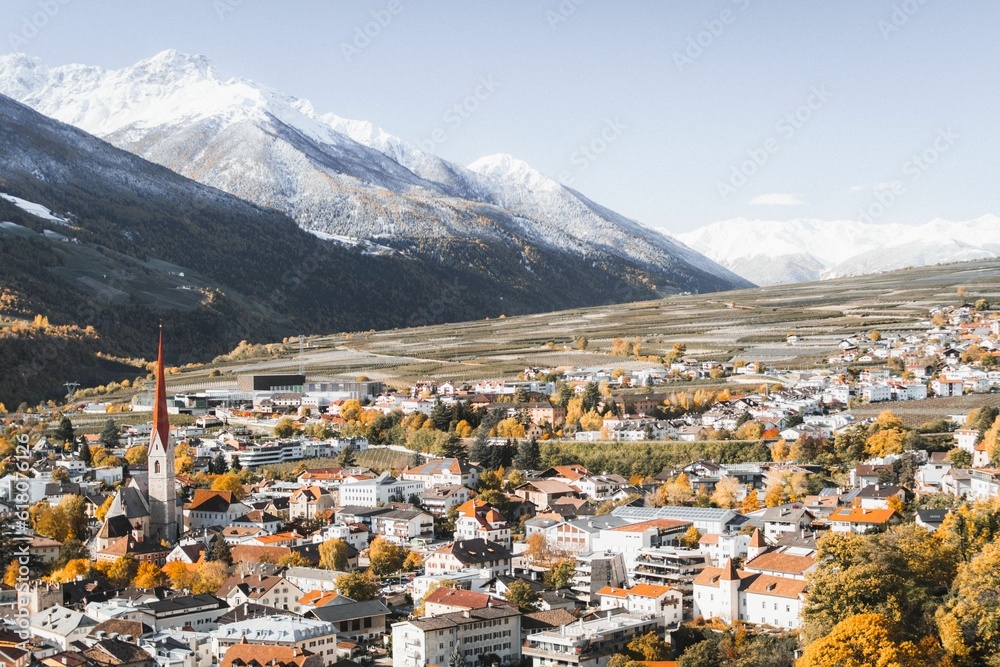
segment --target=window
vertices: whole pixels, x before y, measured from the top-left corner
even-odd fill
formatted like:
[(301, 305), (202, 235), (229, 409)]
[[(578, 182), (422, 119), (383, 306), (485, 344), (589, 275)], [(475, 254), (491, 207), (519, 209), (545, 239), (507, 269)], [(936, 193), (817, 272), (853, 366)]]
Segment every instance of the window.
[(158, 459), (154, 464), (154, 473), (158, 474), (159, 472), (160, 474), (160, 462)]

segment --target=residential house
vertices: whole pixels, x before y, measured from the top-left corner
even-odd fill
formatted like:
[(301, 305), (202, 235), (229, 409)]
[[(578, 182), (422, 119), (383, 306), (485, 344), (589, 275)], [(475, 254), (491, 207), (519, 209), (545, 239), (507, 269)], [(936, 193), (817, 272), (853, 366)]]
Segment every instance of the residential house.
[(236, 499), (234, 494), (230, 491), (222, 491), (206, 489), (196, 489), (190, 503), (186, 503), (183, 508), (184, 526), (186, 530), (196, 530), (209, 527), (223, 527), (231, 525), (234, 520), (250, 511), (250, 507)]
[(651, 632), (660, 635), (663, 631), (663, 618), (659, 616), (652, 617), (607, 611), (592, 620), (573, 623), (560, 628), (533, 633), (527, 636), (522, 651), (526, 657), (532, 657), (533, 667), (604, 667), (612, 654), (627, 653), (626, 645), (634, 638)]
[(473, 489), (477, 486), (480, 469), (472, 464), (453, 458), (446, 458), (442, 459), (433, 459), (419, 466), (405, 469), (401, 475), (401, 479), (422, 482), (424, 486), (421, 492), (437, 486), (458, 485)]
[(454, 665), (451, 661), (453, 654), (458, 653), (469, 667), (480, 664), (482, 655), (495, 655), (497, 661), (506, 664), (517, 664), (521, 658), (521, 614), (516, 608), (507, 606), (496, 606), (457, 612), (396, 623), (392, 627), (393, 657), (393, 667), (424, 667), (428, 665)]
[(505, 517), (491, 505), (484, 501), (470, 500), (457, 508), (458, 515), (455, 520), (454, 536), (456, 540), (469, 540), (478, 538), (499, 543), (510, 550), (511, 546), (510, 527)]
[(602, 611), (613, 609), (625, 609), (629, 614), (648, 617), (659, 616), (663, 618), (666, 627), (677, 627), (683, 621), (683, 593), (675, 588), (650, 584), (639, 583), (630, 588), (607, 587), (600, 589), (597, 593)]
[(425, 560), (425, 571), (428, 575), (443, 574), (469, 568), (489, 571), (493, 574), (508, 574), (511, 569), (511, 553), (501, 544), (480, 539), (460, 540), (441, 547), (429, 555)]
[(336, 504), (334, 497), (322, 487), (316, 486), (307, 486), (293, 493), (289, 500), (289, 516), (291, 520), (300, 519), (311, 520), (317, 518), (324, 512), (333, 508)]
[(888, 509), (867, 509), (859, 507), (850, 508), (841, 508), (832, 513), (828, 519), (832, 531), (837, 532), (861, 534), (876, 530), (882, 530), (902, 520), (894, 510)]

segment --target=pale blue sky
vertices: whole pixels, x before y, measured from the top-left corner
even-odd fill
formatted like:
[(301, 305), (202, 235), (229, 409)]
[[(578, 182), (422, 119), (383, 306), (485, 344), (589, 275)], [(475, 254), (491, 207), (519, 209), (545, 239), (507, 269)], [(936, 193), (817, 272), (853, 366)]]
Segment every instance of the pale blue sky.
[[(546, 0), (517, 2), (376, 0), (371, 2), (224, 0), (172, 0), (157, 3), (119, 0), (4, 0), (0, 5), (3, 51), (22, 50), (52, 65), (79, 62), (117, 69), (168, 48), (207, 55), (222, 75), (245, 77), (313, 102), (318, 110), (369, 120), (404, 139), (425, 145), (439, 127), (435, 153), (464, 164), (489, 153), (509, 152), (603, 204), (653, 226), (679, 231), (735, 216), (785, 219), (794, 217), (857, 218), (873, 204), (877, 185), (897, 182), (895, 201), (875, 220), (920, 223), (935, 217), (965, 219), (999, 211), (1000, 97), (1000, 4), (989, 0), (949, 3), (938, 0), (840, 0), (836, 2), (743, 0), (675, 1)], [(351, 43), (377, 11), (388, 17), (390, 5), (397, 10), (367, 45)], [(446, 112), (478, 89), (481, 98), (466, 119)], [(746, 164), (745, 183), (732, 172), (755, 154), (760, 165)], [(32, 19), (45, 25), (35, 35), (24, 23)], [(927, 150), (927, 165), (909, 161)], [(594, 142), (595, 153), (585, 154), (579, 148)], [(344, 45), (364, 47), (345, 55)], [(703, 44), (685, 54), (691, 40)]]

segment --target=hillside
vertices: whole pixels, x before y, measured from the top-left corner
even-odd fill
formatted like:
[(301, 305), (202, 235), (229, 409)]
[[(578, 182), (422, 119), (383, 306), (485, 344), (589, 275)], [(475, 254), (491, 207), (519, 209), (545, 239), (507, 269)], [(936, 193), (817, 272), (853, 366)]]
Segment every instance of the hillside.
[[(465, 167), (428, 154), (364, 121), (353, 121), (317, 111), (308, 102), (242, 79), (221, 77), (206, 58), (168, 51), (113, 72), (80, 64), (49, 68), (19, 53), (0, 57), (0, 91), (45, 114), (103, 138), (114, 145), (198, 181), (260, 205), (282, 210), (305, 229), (339, 238), (368, 240), (448, 271), (462, 271), (483, 282), (536, 282), (533, 277), (566, 275), (566, 281), (538, 282), (536, 311), (550, 306), (581, 278), (595, 302), (622, 301), (640, 295), (717, 291), (751, 284), (675, 240), (605, 208), (510, 156), (488, 156)], [(582, 303), (577, 295), (562, 301)]]
[[(0, 95), (0, 192), (9, 196), (0, 198), (0, 328), (0, 402), (35, 401), (64, 395), (61, 384), (92, 368), (88, 381), (107, 375), (96, 353), (118, 357), (149, 357), (156, 325), (162, 320), (171, 330), (171, 362), (204, 360), (231, 349), (241, 340), (275, 340), (294, 334), (396, 327), (536, 311), (654, 296), (656, 291), (611, 258), (594, 257), (593, 265), (569, 261), (559, 252), (454, 239), (433, 244), (431, 252), (462, 258), (461, 266), (445, 270), (440, 264), (397, 253), (385, 255), (321, 239), (301, 229), (288, 217), (187, 179)], [(28, 332), (12, 325), (40, 314), (47, 316), (53, 328)], [(24, 346), (24, 338), (53, 340), (53, 353), (39, 357)], [(59, 328), (72, 325), (93, 331), (71, 343)], [(484, 270), (474, 268), (488, 256), (494, 262)], [(525, 250), (534, 258), (530, 267), (520, 261)], [(17, 198), (33, 204), (19, 207)]]

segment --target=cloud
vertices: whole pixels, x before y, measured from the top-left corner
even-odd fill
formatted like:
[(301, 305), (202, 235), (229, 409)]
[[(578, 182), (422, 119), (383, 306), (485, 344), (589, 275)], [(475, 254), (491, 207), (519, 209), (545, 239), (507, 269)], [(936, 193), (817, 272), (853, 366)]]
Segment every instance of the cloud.
[(806, 204), (793, 194), (783, 193), (769, 193), (756, 196), (750, 200), (749, 205), (785, 206), (802, 206)]
[(849, 187), (849, 192), (855, 193), (865, 190), (864, 186), (857, 185)]

